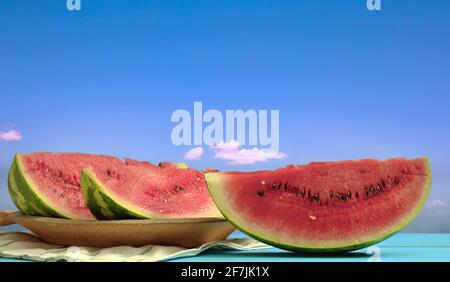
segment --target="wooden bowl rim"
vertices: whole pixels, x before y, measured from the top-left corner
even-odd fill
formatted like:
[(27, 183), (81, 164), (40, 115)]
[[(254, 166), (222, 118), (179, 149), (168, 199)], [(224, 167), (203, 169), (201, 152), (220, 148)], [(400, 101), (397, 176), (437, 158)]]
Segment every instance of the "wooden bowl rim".
[(32, 216), (23, 214), (20, 212), (14, 212), (8, 216), (15, 221), (17, 220), (19, 225), (20, 221), (37, 222), (57, 224), (67, 224), (90, 225), (147, 225), (170, 224), (178, 224), (208, 223), (221, 222), (227, 222), (226, 218), (194, 218), (172, 219), (134, 219), (112, 220), (77, 220), (61, 218), (56, 218), (37, 216)]

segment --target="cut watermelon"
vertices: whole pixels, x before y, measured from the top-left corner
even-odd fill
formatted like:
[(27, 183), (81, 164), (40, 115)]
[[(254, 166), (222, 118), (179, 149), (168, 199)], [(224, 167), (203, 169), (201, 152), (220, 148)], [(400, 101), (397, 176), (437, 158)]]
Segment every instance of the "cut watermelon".
[[(210, 196), (202, 174), (192, 169), (178, 169), (186, 166), (181, 164), (169, 163), (160, 167), (147, 162), (142, 162), (129, 159), (121, 160), (117, 158), (108, 156), (72, 153), (35, 153), (31, 154), (16, 154), (9, 173), (8, 182), (9, 190), (12, 200), (21, 212), (30, 215), (76, 219), (112, 218), (174, 217), (212, 217), (221, 216)], [(93, 174), (86, 173), (84, 178), (86, 183), (92, 183), (96, 185), (87, 185), (86, 188), (96, 188), (92, 190), (86, 190), (90, 207), (86, 203), (83, 196), (80, 180), (82, 170), (89, 167)], [(110, 194), (105, 194), (99, 191), (108, 191), (109, 185), (115, 184), (121, 185), (118, 195), (113, 188)], [(105, 187), (94, 176), (93, 172), (107, 173), (98, 178), (108, 183)], [(103, 196), (95, 198), (90, 196), (99, 194)], [(127, 203), (122, 207), (122, 200)], [(130, 199), (122, 198), (129, 195)], [(141, 201), (132, 201), (139, 198)], [(92, 179), (86, 176), (92, 175)], [(111, 195), (109, 199), (106, 195)], [(108, 213), (112, 210), (113, 214)]]
[(160, 162), (159, 165), (161, 167), (166, 168), (170, 167), (175, 168), (188, 168), (187, 164), (181, 162), (175, 163), (177, 162)]
[(95, 219), (95, 217), (91, 214), (82, 197), (80, 182), (80, 174), (82, 169), (93, 164), (101, 164), (120, 163), (120, 160), (112, 157), (95, 155), (67, 153), (36, 153), (32, 154), (16, 154), (9, 173), (8, 184), (11, 197), (17, 208), (25, 214), (52, 217), (60, 217), (74, 219)]
[(127, 166), (123, 164), (96, 165), (83, 170), (81, 179), (83, 194), (86, 202), (92, 213), (99, 219), (159, 218), (187, 218), (210, 217), (223, 217), (215, 205), (208, 191), (203, 174), (197, 171), (175, 163), (166, 163), (160, 166), (148, 165)]
[(431, 188), (431, 170), (427, 158), (411, 159), (396, 158), (383, 161), (371, 160), (312, 163), (308, 165), (293, 165), (273, 171), (260, 171), (248, 173), (232, 172), (207, 173), (206, 178), (209, 189), (218, 207), (225, 216), (242, 231), (259, 240), (284, 249), (308, 252), (338, 252), (355, 250), (381, 241), (403, 228), (417, 215), (423, 206)]

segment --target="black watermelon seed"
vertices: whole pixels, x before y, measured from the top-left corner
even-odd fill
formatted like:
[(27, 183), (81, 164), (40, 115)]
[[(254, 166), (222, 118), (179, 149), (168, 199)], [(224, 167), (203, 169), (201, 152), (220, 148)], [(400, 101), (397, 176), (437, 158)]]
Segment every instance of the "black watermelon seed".
[(384, 189), (386, 186), (386, 184), (384, 180), (381, 181), (381, 185)]
[(351, 191), (348, 191), (347, 195), (347, 199), (350, 200), (352, 196), (352, 195)]
[(285, 191), (289, 190), (288, 189), (288, 183), (285, 183), (284, 188)]
[(336, 200), (339, 201), (340, 199), (340, 194), (338, 193), (336, 193)]
[(369, 195), (369, 191), (367, 187), (365, 189), (365, 194), (367, 198)]
[(314, 196), (314, 200), (317, 202), (319, 202), (320, 198), (319, 194), (315, 193)]
[(344, 201), (346, 200), (346, 197), (344, 193), (343, 193), (340, 195), (340, 199)]
[(175, 185), (175, 187), (177, 191), (181, 191), (184, 190), (184, 187), (177, 185)]
[(370, 193), (373, 193), (375, 189), (374, 188), (371, 184), (371, 186), (369, 188)]
[(376, 187), (378, 192), (381, 193), (382, 191), (382, 187), (381, 189), (380, 185), (377, 185)]
[(263, 197), (265, 193), (264, 190), (258, 190), (257, 194), (259, 195), (257, 196)]
[(329, 195), (330, 197), (330, 198), (331, 200), (333, 196), (333, 192), (331, 190)]

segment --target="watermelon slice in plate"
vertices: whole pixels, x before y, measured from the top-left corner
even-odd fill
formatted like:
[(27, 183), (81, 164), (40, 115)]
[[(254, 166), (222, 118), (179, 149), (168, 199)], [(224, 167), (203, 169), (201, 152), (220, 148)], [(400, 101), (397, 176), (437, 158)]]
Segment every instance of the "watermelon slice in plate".
[(16, 154), (9, 172), (8, 183), (10, 195), (17, 208), (25, 214), (50, 217), (57, 217), (75, 219), (95, 219), (85, 203), (81, 192), (80, 177), (81, 172), (85, 167), (96, 164), (103, 164), (122, 163), (119, 159), (113, 157), (98, 155), (70, 153), (34, 153), (32, 154)]
[(81, 178), (82, 189), (85, 200), (91, 212), (99, 219), (160, 218), (188, 218), (223, 217), (215, 205), (208, 191), (203, 173), (189, 168), (185, 165), (173, 163), (158, 166), (150, 165), (139, 165), (129, 166), (125, 164), (113, 164), (92, 166), (83, 170)]

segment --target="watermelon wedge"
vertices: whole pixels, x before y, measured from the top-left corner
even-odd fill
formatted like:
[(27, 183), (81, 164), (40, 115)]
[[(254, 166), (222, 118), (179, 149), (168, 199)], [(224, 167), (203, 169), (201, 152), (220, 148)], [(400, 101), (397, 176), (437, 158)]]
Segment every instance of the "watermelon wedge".
[(81, 177), (81, 184), (84, 198), (91, 212), (99, 219), (161, 218), (188, 218), (211, 217), (223, 217), (215, 205), (208, 191), (203, 173), (189, 168), (185, 164), (165, 163), (159, 166), (151, 165), (139, 165), (129, 166), (126, 162), (122, 164), (95, 165), (83, 170)]
[(100, 164), (121, 163), (119, 159), (112, 157), (96, 155), (69, 153), (35, 153), (31, 154), (16, 154), (9, 172), (8, 182), (9, 192), (12, 199), (15, 204), (24, 214), (40, 216), (68, 218), (73, 219), (96, 219), (89, 210), (83, 199), (81, 191), (80, 178), (81, 170), (89, 165)]
[(318, 162), (305, 165), (293, 165), (272, 171), (259, 171), (247, 173), (239, 172), (223, 172), (209, 173), (205, 175), (209, 190), (218, 207), (225, 217), (242, 231), (259, 240), (282, 249), (304, 252), (337, 252), (350, 251), (368, 246), (383, 240), (406, 226), (419, 212), (423, 206), (431, 189), (431, 169), (427, 158), (410, 159), (396, 158), (383, 161), (369, 160), (334, 162)]

